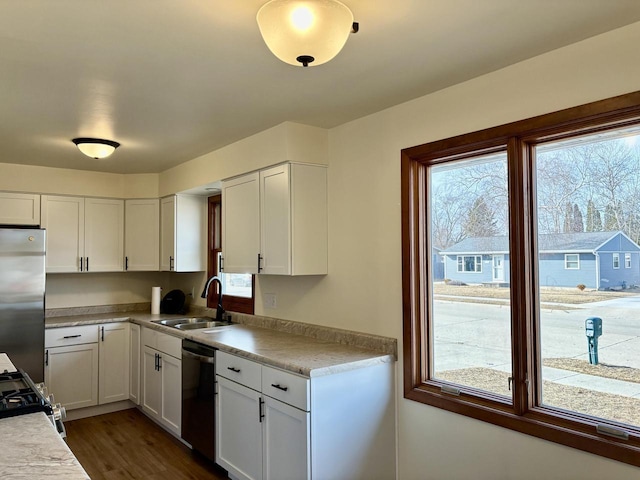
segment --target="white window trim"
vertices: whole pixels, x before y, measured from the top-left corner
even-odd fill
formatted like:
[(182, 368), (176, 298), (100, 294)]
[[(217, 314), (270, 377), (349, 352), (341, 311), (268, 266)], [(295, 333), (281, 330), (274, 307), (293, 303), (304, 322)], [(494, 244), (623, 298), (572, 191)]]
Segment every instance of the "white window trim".
[[(482, 255), (457, 255), (456, 259), (457, 267), (457, 273), (482, 273)], [(464, 270), (464, 264), (465, 266), (464, 257), (474, 257), (474, 270), (470, 271)], [(459, 260), (462, 259), (462, 262)]]
[(619, 269), (620, 267), (620, 254), (618, 253), (613, 253), (612, 256), (612, 263), (613, 269)]
[(632, 259), (631, 253), (625, 253), (624, 262), (625, 260), (625, 268), (631, 268), (631, 257)]
[[(565, 269), (570, 270), (580, 270), (580, 255), (578, 254), (565, 254)], [(568, 264), (568, 257), (571, 256), (576, 256), (577, 258), (577, 267), (569, 267)]]

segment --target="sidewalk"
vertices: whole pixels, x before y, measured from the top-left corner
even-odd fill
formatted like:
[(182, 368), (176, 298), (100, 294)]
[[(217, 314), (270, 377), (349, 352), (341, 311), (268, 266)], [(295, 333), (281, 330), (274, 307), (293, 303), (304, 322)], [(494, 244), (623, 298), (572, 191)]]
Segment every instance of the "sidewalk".
[(543, 366), (543, 379), (545, 380), (570, 386), (578, 387), (600, 392), (630, 397), (636, 398), (640, 398), (640, 384), (634, 382), (630, 382), (564, 370)]
[[(585, 374), (572, 371), (542, 366), (543, 380), (574, 387), (611, 394), (640, 399), (640, 384), (638, 383)], [(503, 371), (510, 372), (510, 366), (500, 366), (494, 369)]]

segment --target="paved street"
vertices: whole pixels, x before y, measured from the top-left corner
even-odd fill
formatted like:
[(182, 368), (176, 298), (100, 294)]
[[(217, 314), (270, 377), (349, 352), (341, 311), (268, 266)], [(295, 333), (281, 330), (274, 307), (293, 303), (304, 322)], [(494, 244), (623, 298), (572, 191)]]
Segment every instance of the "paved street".
[[(576, 358), (588, 361), (588, 349), (584, 325), (586, 318), (593, 316), (603, 318), (603, 334), (599, 341), (599, 362), (617, 366), (640, 368), (640, 296), (580, 305), (570, 305), (571, 309), (564, 309), (562, 305), (541, 311), (542, 351), (543, 358)], [(435, 365), (436, 372), (441, 371), (474, 367), (484, 367), (508, 372), (511, 368), (510, 337), (510, 310), (507, 302), (503, 305), (459, 302), (447, 299), (434, 301)], [(640, 384), (581, 374), (575, 372), (543, 367), (543, 378), (559, 383), (628, 396), (640, 397)]]

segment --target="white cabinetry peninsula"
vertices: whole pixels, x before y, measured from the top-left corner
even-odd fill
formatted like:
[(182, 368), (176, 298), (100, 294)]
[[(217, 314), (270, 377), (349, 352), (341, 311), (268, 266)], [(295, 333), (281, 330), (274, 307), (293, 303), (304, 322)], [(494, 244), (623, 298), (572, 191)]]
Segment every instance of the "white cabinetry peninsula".
[(124, 233), (125, 271), (159, 271), (160, 218), (159, 213), (159, 199), (135, 199), (133, 200), (125, 200), (125, 226)]
[(173, 195), (160, 199), (160, 271), (194, 272), (206, 270), (206, 258), (207, 220), (206, 216), (207, 202), (206, 197), (187, 195)]
[(129, 399), (129, 322), (119, 322), (100, 325), (89, 325), (45, 329), (45, 383), (57, 402), (61, 404), (68, 410), (104, 404)]
[(327, 274), (327, 171), (325, 166), (308, 164), (286, 163), (223, 181), (222, 185), (223, 225), (223, 268), (225, 273), (254, 273), (284, 275), (314, 275)]
[(181, 379), (181, 339), (147, 328), (141, 328), (143, 350), (142, 369), (142, 402), (143, 410), (153, 419), (179, 438), (181, 434), (181, 396), (182, 392)]
[(393, 364), (386, 363), (310, 378), (304, 377), (224, 352), (218, 352), (216, 360), (217, 374), (216, 434), (217, 452), (216, 462), (229, 471), (233, 478), (276, 480), (288, 478), (295, 479), (385, 479), (395, 477), (395, 464), (386, 460), (381, 453), (394, 444), (393, 411)]
[(42, 227), (47, 230), (47, 239), (46, 272), (51, 273), (74, 272), (114, 272), (123, 270), (124, 234), (124, 200), (43, 195), (41, 205)]
[(0, 224), (7, 225), (23, 225), (36, 226), (40, 225), (40, 195), (34, 194), (27, 194), (4, 192), (0, 192)]

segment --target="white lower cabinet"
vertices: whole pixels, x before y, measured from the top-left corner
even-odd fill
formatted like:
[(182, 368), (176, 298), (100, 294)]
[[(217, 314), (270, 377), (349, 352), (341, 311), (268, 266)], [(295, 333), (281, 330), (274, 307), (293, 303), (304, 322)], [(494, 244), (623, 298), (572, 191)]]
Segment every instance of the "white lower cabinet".
[(230, 473), (231, 478), (258, 480), (299, 480), (310, 479), (310, 412), (268, 396), (270, 390), (303, 408), (307, 407), (308, 379), (258, 364), (249, 360), (219, 352), (217, 360), (218, 374), (216, 431), (217, 456), (215, 461)]
[(263, 480), (296, 479), (311, 479), (310, 446), (310, 413), (293, 407), (265, 395), (263, 407), (264, 416), (263, 421)]
[(218, 383), (216, 435), (217, 453), (216, 462), (237, 478), (250, 479), (262, 479), (262, 426), (259, 416), (261, 393), (222, 377), (218, 376)]
[(127, 321), (102, 325), (99, 328), (100, 339), (99, 344), (99, 371), (98, 375), (99, 383), (99, 405), (129, 399), (130, 353), (130, 325)]
[(90, 325), (49, 329), (45, 330), (45, 383), (50, 393), (54, 394), (55, 400), (60, 403), (68, 410), (104, 404), (129, 399), (129, 322), (119, 322), (100, 325)]
[(54, 395), (55, 401), (63, 405), (67, 410), (98, 405), (98, 343), (91, 343), (50, 348), (45, 350), (45, 383), (50, 393)]
[(385, 363), (308, 378), (219, 351), (216, 355), (217, 389), (216, 414), (216, 462), (228, 471), (231, 479), (296, 480), (341, 480), (345, 479), (384, 480), (395, 478), (394, 367), (392, 363)]
[(142, 366), (142, 402), (143, 410), (153, 419), (162, 425), (169, 431), (177, 436), (181, 436), (181, 396), (182, 392), (181, 379), (182, 375), (181, 368), (181, 339), (146, 328), (142, 328), (143, 353)]

